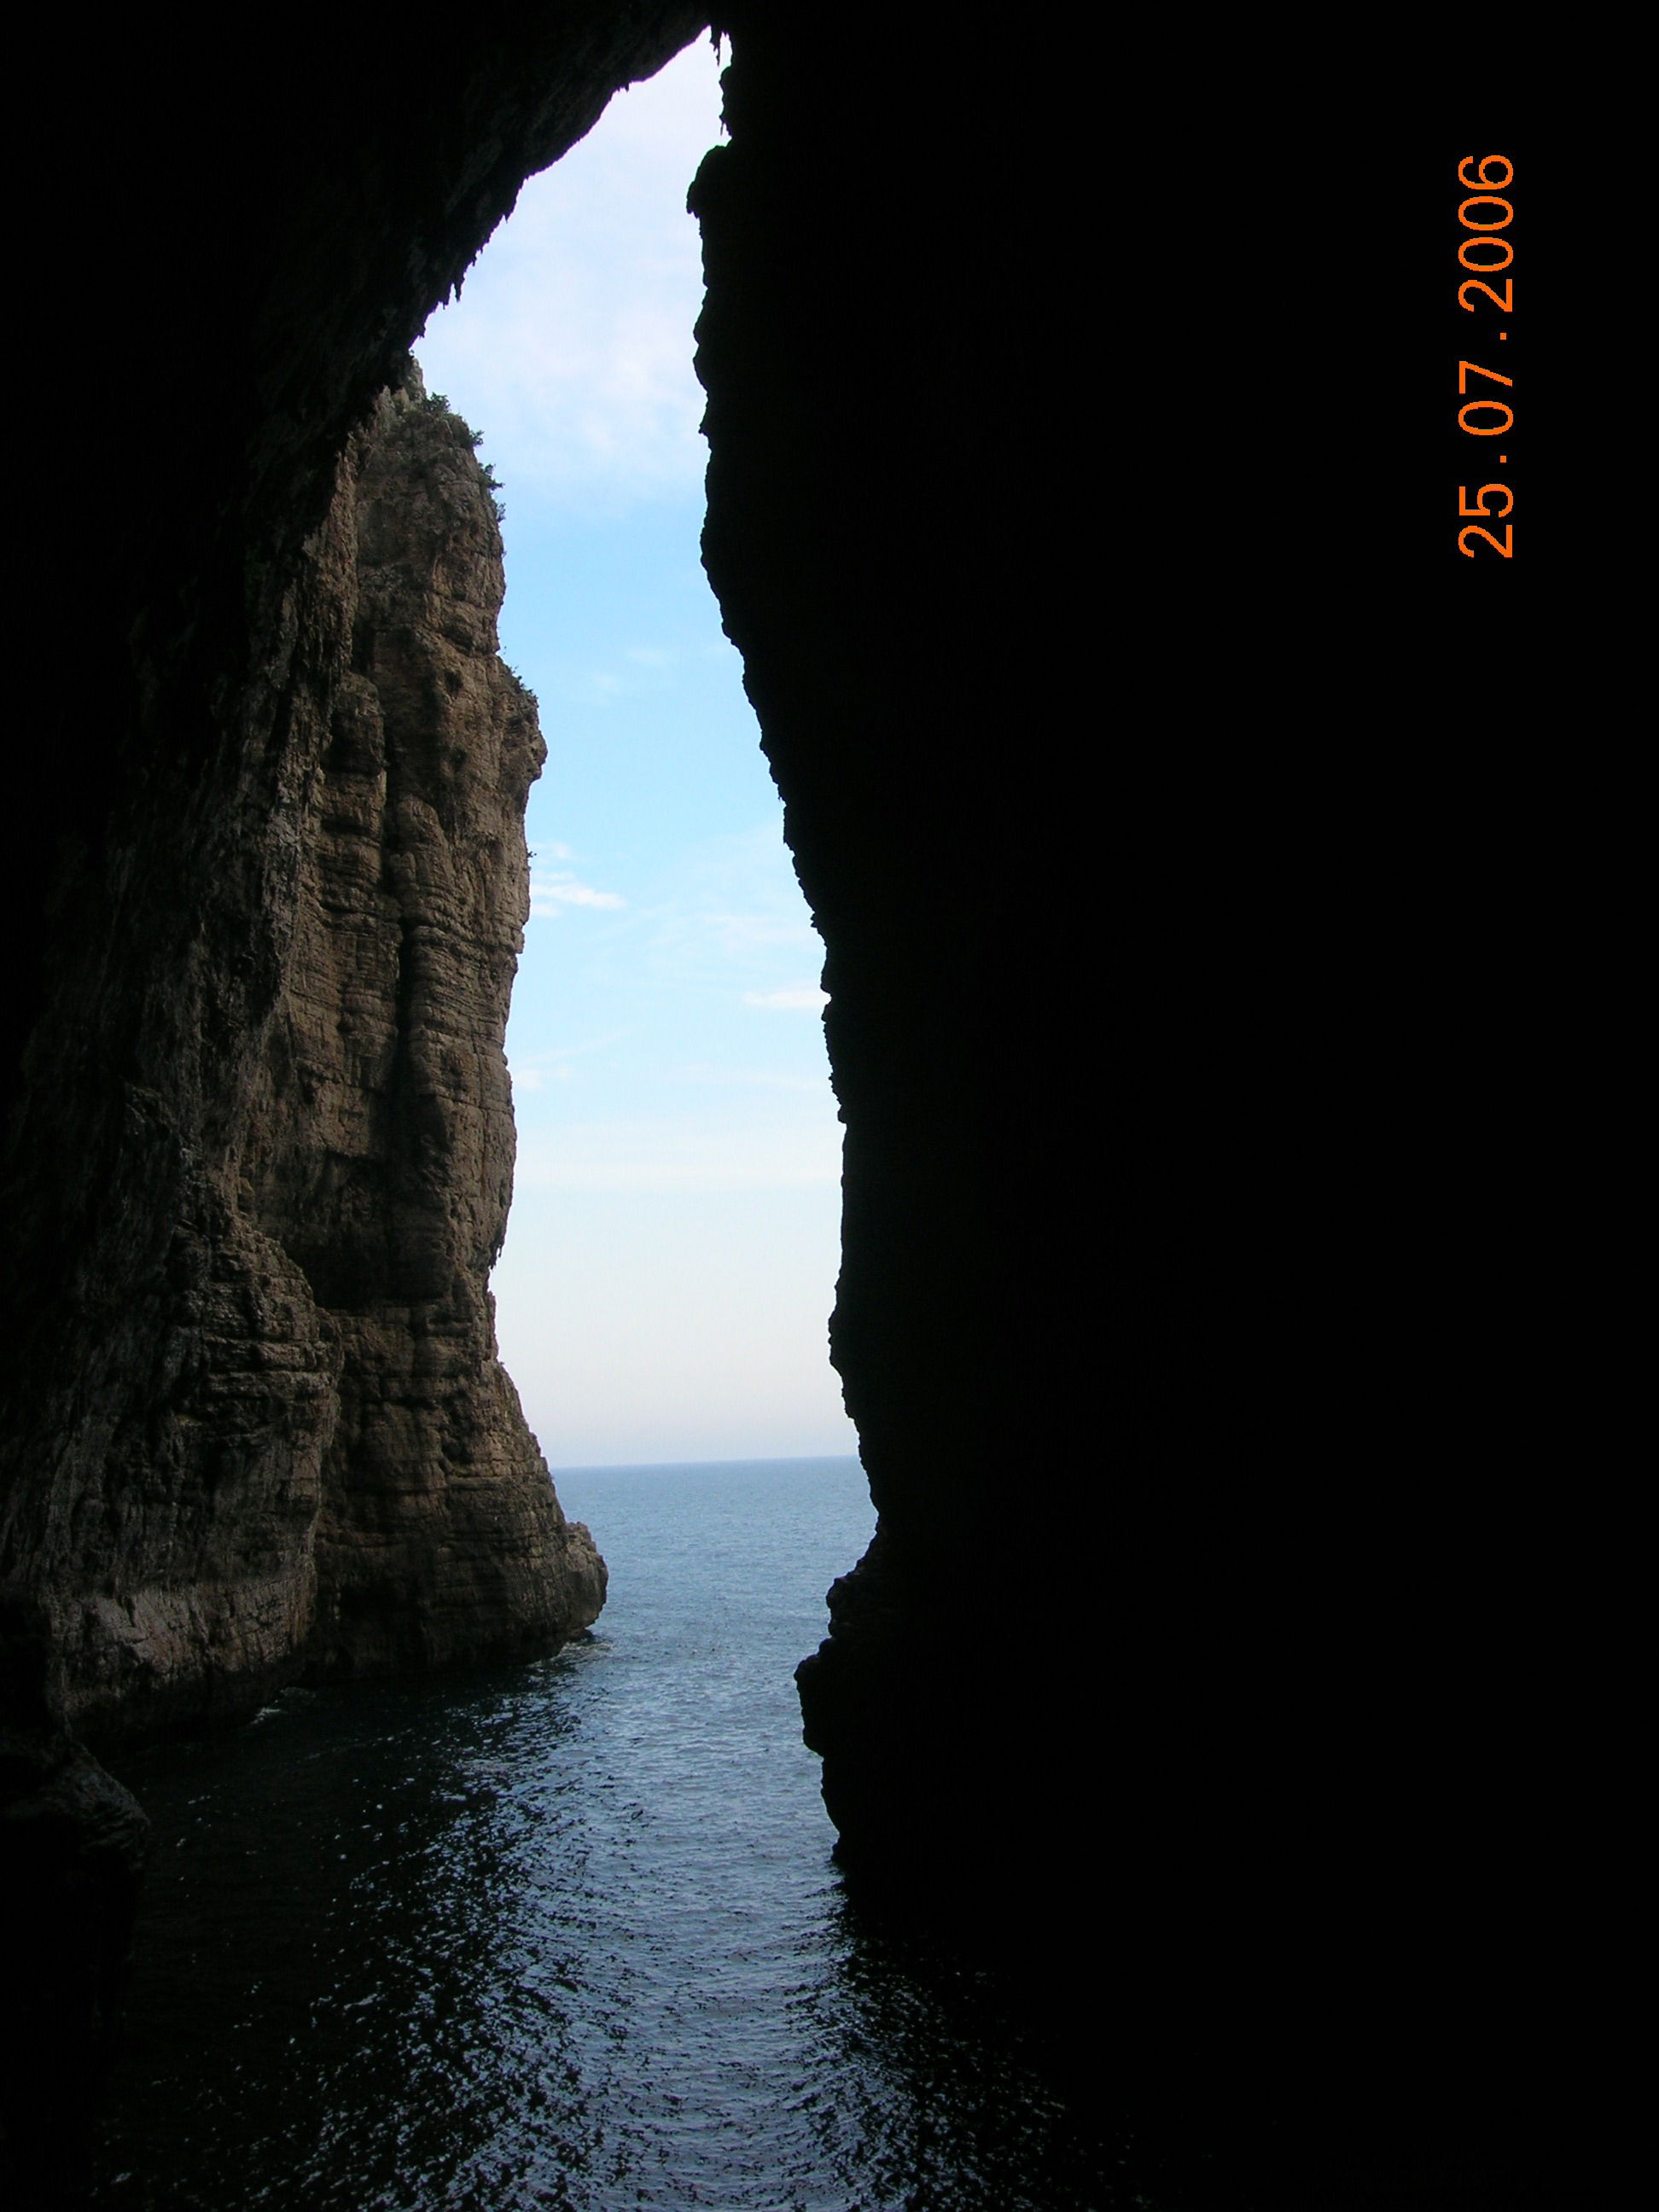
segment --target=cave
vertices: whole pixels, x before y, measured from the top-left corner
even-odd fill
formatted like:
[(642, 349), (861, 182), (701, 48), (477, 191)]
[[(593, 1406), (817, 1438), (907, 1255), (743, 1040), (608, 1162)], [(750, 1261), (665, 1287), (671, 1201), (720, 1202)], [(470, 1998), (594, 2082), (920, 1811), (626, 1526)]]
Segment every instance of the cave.
[[(1526, 1630), (1524, 1553), (1485, 1425), (1520, 1355), (1503, 1325), (1534, 1265), (1505, 1198), (1511, 1151), (1482, 1137), (1527, 1059), (1514, 963), (1492, 983), (1486, 919), (1502, 858), (1472, 890), (1467, 834), (1485, 786), (1452, 775), (1427, 822), (1371, 763), (1379, 708), (1335, 669), (1346, 615), (1329, 586), (1296, 585), (1325, 625), (1291, 680), (1260, 657), (1281, 536), (1224, 588), (1161, 504), (1202, 308), (1168, 288), (1109, 374), (1091, 333), (1104, 294), (1149, 283), (1143, 237), (1110, 232), (1090, 104), (1060, 53), (1012, 54), (1006, 26), (920, 8), (856, 52), (841, 20), (730, 1), (729, 134), (694, 182), (708, 290), (697, 340), (710, 451), (705, 561), (758, 715), (799, 877), (825, 942), (830, 1056), (846, 1123), (843, 1263), (831, 1338), (880, 1525), (831, 1594), (832, 1633), (799, 1679), (847, 1879), (885, 1911), (925, 1917), (1020, 1989), (1080, 2095), (1109, 2068), (1153, 2109), (1228, 2101), (1310, 2150), (1308, 2203), (1335, 2144), (1378, 2124), (1502, 2165), (1526, 2129), (1528, 1997), (1551, 1963), (1515, 1945), (1549, 1662)], [(670, 0), (476, 7), (428, 33), (359, 12), (267, 27), (245, 56), (125, 23), (71, 64), (82, 156), (45, 185), (34, 317), (60, 444), (36, 511), (29, 657), (49, 673), (27, 729), (28, 799), (7, 816), (6, 1214), (13, 1244), (3, 1566), (15, 1892), (37, 1899), (25, 1997), (37, 2031), (17, 2109), (72, 2110), (94, 2070), (132, 1900), (133, 1816), (97, 1760), (149, 1730), (233, 1723), (303, 1670), (428, 1667), (458, 1649), (543, 1650), (593, 1615), (603, 1568), (520, 1467), (452, 1513), (441, 1549), (325, 1486), (317, 1413), (352, 1350), (313, 1316), (356, 1311), (386, 1254), (347, 1235), (348, 1190), (319, 1243), (261, 1271), (315, 1102), (272, 1039), (297, 967), (314, 779), (368, 773), (368, 676), (387, 698), (400, 679), (341, 618), (336, 518), (400, 436), (446, 437), (404, 378), (410, 344), (532, 175), (589, 129), (611, 94), (709, 31), (709, 9)], [(412, 1199), (398, 1218), (404, 1310), (448, 1296), (453, 1254)], [(502, 748), (525, 740), (506, 693), (488, 707)], [(1164, 347), (1175, 397), (1151, 399), (1143, 362)], [(477, 1437), (460, 1414), (441, 1447), (464, 1472)], [(1334, 700), (1349, 723), (1341, 765), (1325, 742)], [(1247, 188), (1274, 205), (1271, 149)], [(1123, 119), (1137, 161), (1163, 141)]]

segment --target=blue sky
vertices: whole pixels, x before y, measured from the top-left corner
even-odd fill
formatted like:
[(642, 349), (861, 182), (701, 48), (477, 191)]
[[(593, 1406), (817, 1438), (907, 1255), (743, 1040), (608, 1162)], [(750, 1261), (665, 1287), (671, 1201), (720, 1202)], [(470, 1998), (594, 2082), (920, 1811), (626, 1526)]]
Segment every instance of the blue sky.
[(719, 138), (718, 62), (702, 40), (650, 82), (617, 96), (587, 139), (523, 191), (517, 208), (416, 349), (428, 381), (479, 432), (505, 501), (507, 592), (501, 624), (503, 655), (538, 695), (550, 762), (528, 808), (533, 905), (507, 1037), (520, 1137), (516, 1199), (495, 1286), (502, 1355), (553, 1466), (850, 1452), (856, 1448), (824, 1344), (838, 1260), (840, 1137), (821, 1033), (821, 949), (781, 838), (781, 809), (698, 556), (705, 460), (691, 331), (701, 302), (700, 244), (684, 198), (702, 154)]

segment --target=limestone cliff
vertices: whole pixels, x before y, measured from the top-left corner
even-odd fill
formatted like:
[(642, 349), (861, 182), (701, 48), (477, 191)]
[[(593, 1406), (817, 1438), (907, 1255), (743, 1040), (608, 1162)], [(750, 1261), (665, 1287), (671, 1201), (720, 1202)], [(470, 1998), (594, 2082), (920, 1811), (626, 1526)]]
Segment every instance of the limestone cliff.
[[(488, 1276), (505, 1231), (514, 1146), (503, 1032), (528, 898), (523, 806), (544, 756), (533, 701), (497, 657), (495, 622), (504, 583), (495, 504), (465, 425), (423, 392), (413, 368), (349, 444), (325, 523), (308, 543), (266, 654), (234, 708), (244, 737), (223, 841), (203, 859), (193, 920), (201, 950), (194, 966), (155, 963), (140, 1044), (149, 1069), (125, 1100), (128, 1143), (76, 1276), (89, 1362), (56, 1372), (34, 1445), (50, 1474), (12, 1517), (14, 1561), (52, 1618), (60, 1713), (94, 1734), (242, 1712), (284, 1678), (549, 1649), (588, 1626), (604, 1601), (605, 1571), (585, 1528), (567, 1523), (495, 1350)], [(202, 969), (264, 971), (264, 1018), (249, 1031), (216, 1021)]]

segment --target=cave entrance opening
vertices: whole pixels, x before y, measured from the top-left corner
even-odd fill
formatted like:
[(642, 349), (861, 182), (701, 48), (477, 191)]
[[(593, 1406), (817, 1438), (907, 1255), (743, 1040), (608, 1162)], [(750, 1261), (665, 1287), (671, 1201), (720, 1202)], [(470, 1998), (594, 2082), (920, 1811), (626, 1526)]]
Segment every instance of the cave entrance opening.
[(617, 94), (590, 135), (525, 189), (452, 303), (434, 313), (416, 351), (427, 384), (470, 424), (498, 497), (505, 550), (502, 657), (538, 698), (549, 760), (528, 800), (531, 906), (507, 1036), (519, 1140), (514, 1208), (494, 1282), (502, 1357), (550, 1464), (562, 1467), (851, 1454), (857, 1447), (827, 1355), (827, 1321), (838, 1263), (841, 1133), (823, 1049), (820, 944), (782, 837), (781, 808), (699, 554), (706, 455), (692, 333), (702, 296), (700, 239), (684, 200), (698, 161), (720, 137), (720, 59), (700, 39), (653, 78)]

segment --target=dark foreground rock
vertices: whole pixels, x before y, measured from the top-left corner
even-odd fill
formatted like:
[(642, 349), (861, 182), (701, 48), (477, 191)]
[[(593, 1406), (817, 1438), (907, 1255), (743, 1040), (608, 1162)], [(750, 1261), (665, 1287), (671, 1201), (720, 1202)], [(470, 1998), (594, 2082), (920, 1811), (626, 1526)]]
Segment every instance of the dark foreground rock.
[[(1537, 1776), (1572, 1764), (1550, 1647), (1527, 1598), (1540, 1567), (1511, 1486), (1570, 1406), (1537, 1389), (1559, 1357), (1539, 1316), (1559, 1308), (1513, 1147), (1538, 1036), (1520, 975), (1548, 933), (1517, 845), (1483, 836), (1484, 764), (1428, 732), (1430, 616), (1420, 600), (1398, 630), (1365, 564), (1328, 581), (1300, 532), (1294, 304), (1250, 297), (1258, 241), (1304, 218), (1257, 125), (1214, 74), (1161, 49), (1150, 75), (1120, 54), (1108, 97), (1051, 46), (1030, 63), (916, 12), (885, 27), (876, 68), (788, 11), (730, 0), (729, 133), (695, 181), (708, 290), (697, 335), (711, 454), (705, 554), (786, 803), (787, 835), (826, 945), (826, 1037), (845, 1123), (843, 1252), (831, 1338), (880, 1521), (874, 1546), (830, 1590), (831, 1634), (798, 1678), (848, 1883), (994, 1958), (1032, 2001), (1081, 2096), (1116, 2091), (1231, 2143), (1278, 2130), (1261, 2202), (1333, 2206), (1347, 2149), (1379, 2136), (1428, 2168), (1530, 2155), (1541, 1990), (1559, 1987), (1560, 1927), (1517, 1943), (1553, 1873)], [(1202, 283), (1182, 257), (1243, 178), (1251, 210)], [(1218, 167), (1180, 168), (1197, 146), (1226, 148)]]
[(10, 2202), (23, 2206), (74, 2202), (87, 2150), (87, 2122), (117, 2045), (123, 1996), (150, 1826), (141, 1807), (65, 1728), (55, 1707), (49, 1626), (39, 1606), (15, 1589), (0, 1591), (0, 1680), (5, 1719), (0, 1726), (0, 1923), (3, 1923), (3, 2057), (0, 2058), (0, 2178)]

